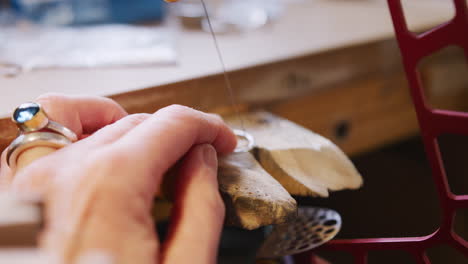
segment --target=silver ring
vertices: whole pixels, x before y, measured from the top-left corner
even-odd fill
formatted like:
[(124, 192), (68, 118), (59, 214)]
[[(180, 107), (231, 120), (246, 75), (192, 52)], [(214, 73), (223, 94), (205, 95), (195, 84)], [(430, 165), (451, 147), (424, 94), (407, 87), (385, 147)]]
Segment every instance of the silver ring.
[(38, 146), (48, 147), (61, 148), (72, 143), (69, 139), (62, 135), (56, 133), (48, 132), (35, 132), (33, 133), (23, 134), (16, 138), (8, 147), (6, 160), (9, 167), (13, 169), (16, 165), (17, 158), (22, 152), (30, 148)]
[(247, 141), (247, 144), (244, 146), (239, 146), (239, 145), (235, 148), (234, 153), (238, 153), (247, 152), (251, 151), (254, 147), (255, 144), (254, 139), (252, 135), (242, 130), (237, 129), (233, 129), (234, 134), (239, 138), (237, 139), (242, 139)]
[(73, 142), (77, 141), (77, 137), (75, 133), (71, 130), (64, 126), (56, 122), (50, 120), (45, 112), (39, 103), (32, 102), (28, 102), (22, 104), (16, 108), (12, 116), (12, 120), (18, 127), (21, 131), (26, 133), (39, 131), (43, 129), (48, 129), (64, 136)]

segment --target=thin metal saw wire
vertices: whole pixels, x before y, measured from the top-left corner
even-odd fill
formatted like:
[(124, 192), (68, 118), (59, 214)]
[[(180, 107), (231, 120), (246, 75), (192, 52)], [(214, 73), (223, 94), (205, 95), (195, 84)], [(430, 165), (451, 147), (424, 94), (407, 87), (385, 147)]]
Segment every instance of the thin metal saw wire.
[(207, 7), (205, 3), (205, 0), (200, 0), (202, 4), (206, 18), (212, 38), (216, 49), (217, 55), (223, 71), (224, 80), (225, 82), (225, 87), (228, 93), (231, 105), (233, 106), (234, 110), (239, 121), (241, 126), (241, 128), (245, 133), (246, 131), (244, 124), (244, 121), (240, 113), (239, 107), (236, 103), (236, 101), (230, 80), (226, 70), (226, 67), (220, 49), (217, 39), (217, 38), (213, 29), (211, 21)]

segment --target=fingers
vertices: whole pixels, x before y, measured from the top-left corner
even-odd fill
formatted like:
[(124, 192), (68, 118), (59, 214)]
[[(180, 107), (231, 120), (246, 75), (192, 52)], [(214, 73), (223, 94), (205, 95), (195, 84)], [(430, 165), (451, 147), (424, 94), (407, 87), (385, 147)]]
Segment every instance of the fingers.
[(112, 124), (106, 126), (99, 130), (90, 137), (88, 137), (82, 142), (86, 145), (86, 149), (90, 147), (89, 145), (97, 146), (109, 144), (116, 141), (128, 132), (139, 125), (146, 120), (152, 116), (149, 114), (142, 113), (136, 114), (129, 115), (119, 120)]
[(194, 145), (206, 143), (213, 145), (218, 152), (222, 154), (231, 152), (234, 148), (236, 144), (236, 137), (223, 121), (218, 117), (200, 112), (187, 107), (174, 105), (160, 110), (142, 123), (137, 127), (130, 131), (115, 143), (116, 148), (116, 152), (122, 152), (121, 149), (134, 154), (125, 158), (132, 159), (139, 165), (138, 168), (143, 172), (151, 171), (152, 178), (145, 180), (147, 184), (159, 185), (162, 174), (166, 171), (184, 155)]
[[(115, 102), (110, 99), (101, 97), (81, 96), (68, 96), (56, 94), (47, 94), (39, 97), (35, 100), (44, 108), (50, 119), (59, 123), (74, 131), (77, 135), (80, 138), (118, 120), (127, 115), (124, 109)], [(53, 152), (54, 148), (47, 148), (47, 152), (40, 148), (33, 148), (27, 152), (27, 156), (19, 155), (18, 162), (19, 168), (24, 167), (35, 160), (47, 154)], [(13, 178), (15, 172), (11, 170), (6, 163), (5, 155), (2, 155), (1, 162), (0, 180), (5, 184), (9, 184)]]
[(82, 96), (69, 96), (57, 94), (47, 94), (39, 97), (35, 100), (43, 107), (50, 119), (63, 125), (75, 132), (79, 138), (87, 134), (91, 134), (97, 130), (122, 118), (127, 115), (124, 109), (114, 101), (110, 99), (102, 97)]
[(171, 217), (171, 225), (167, 241), (164, 246), (163, 253), (163, 263), (216, 263), (217, 250), (225, 214), (224, 205), (218, 190), (217, 173), (217, 159), (215, 150), (211, 145), (206, 144), (193, 147), (184, 160), (177, 182), (176, 193), (177, 199)]
[[(49, 159), (49, 164), (61, 162), (64, 160), (70, 160), (60, 152), (56, 153), (56, 149), (45, 147), (36, 147), (27, 150), (21, 153), (17, 160), (17, 168), (14, 175), (6, 165), (0, 172), (0, 187), (3, 179), (5, 184), (11, 183), (13, 175), (14, 177), (13, 187), (30, 190), (36, 189), (36, 191), (44, 189), (47, 182), (46, 179), (50, 177), (50, 172), (46, 173), (37, 173), (45, 166), (41, 163), (27, 166), (36, 160), (47, 155)], [(72, 148), (68, 152), (75, 152), (70, 155), (78, 160), (84, 158), (79, 156), (85, 153), (89, 155), (100, 146), (111, 143), (119, 138), (130, 130), (137, 126), (151, 115), (147, 114), (133, 114), (125, 117), (112, 124), (105, 127), (89, 137), (67, 147)], [(124, 154), (128, 154), (126, 151)]]

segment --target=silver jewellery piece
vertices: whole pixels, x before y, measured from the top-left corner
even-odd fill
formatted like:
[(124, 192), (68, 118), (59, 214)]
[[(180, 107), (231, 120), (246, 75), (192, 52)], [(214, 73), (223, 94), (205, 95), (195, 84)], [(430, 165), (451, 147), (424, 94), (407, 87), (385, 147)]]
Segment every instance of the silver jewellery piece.
[(77, 141), (77, 136), (73, 131), (58, 123), (50, 120), (45, 112), (42, 108), (40, 104), (33, 102), (28, 102), (22, 104), (16, 108), (12, 116), (12, 121), (17, 125), (21, 132), (27, 133), (39, 131), (43, 129), (48, 129), (57, 133), (67, 138), (72, 142)]
[(48, 132), (35, 132), (33, 133), (23, 134), (16, 138), (8, 147), (6, 160), (9, 167), (13, 169), (16, 165), (17, 158), (22, 152), (30, 148), (38, 146), (46, 147), (61, 148), (72, 143), (69, 139), (62, 135), (56, 133)]
[(238, 143), (234, 151), (234, 153), (238, 153), (247, 152), (251, 151), (254, 147), (255, 144), (254, 139), (252, 135), (242, 130), (237, 129), (233, 129), (234, 134), (236, 135), (238, 139)]

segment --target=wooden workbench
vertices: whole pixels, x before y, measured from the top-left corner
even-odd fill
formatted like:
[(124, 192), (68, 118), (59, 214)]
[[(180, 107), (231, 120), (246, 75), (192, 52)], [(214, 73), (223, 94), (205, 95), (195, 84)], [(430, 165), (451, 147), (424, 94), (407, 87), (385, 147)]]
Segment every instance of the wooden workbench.
[[(242, 105), (242, 109), (263, 108), (302, 124), (332, 139), (350, 154), (362, 152), (417, 133), (417, 126), (409, 97), (396, 43), (393, 39), (393, 29), (386, 1), (376, 0), (359, 1), (315, 0), (291, 4), (281, 19), (273, 24), (255, 31), (222, 35), (218, 38), (238, 102)], [(0, 77), (0, 117), (7, 117), (16, 105), (47, 92), (58, 92), (72, 94), (87, 94), (111, 96), (122, 104), (131, 112), (149, 112), (173, 103), (185, 104), (202, 110), (229, 113), (231, 108), (216, 52), (210, 35), (202, 32), (186, 31), (179, 29), (177, 37), (178, 41), (179, 63), (174, 66), (150, 66), (101, 69), (58, 69), (29, 72), (13, 78)], [(450, 51), (444, 53), (423, 69), (423, 79), (427, 81), (429, 89), (440, 97), (434, 97), (434, 103), (455, 108), (464, 108), (460, 89), (454, 88), (448, 94), (439, 88), (445, 85), (444, 79), (451, 74), (446, 65), (459, 70), (462, 64), (456, 53)], [(412, 1), (405, 9), (411, 27), (418, 31), (429, 28), (450, 19), (453, 13), (452, 7), (444, 1)], [(15, 130), (6, 118), (0, 121), (0, 150), (15, 136)], [(462, 79), (453, 85), (461, 88), (466, 82)]]

